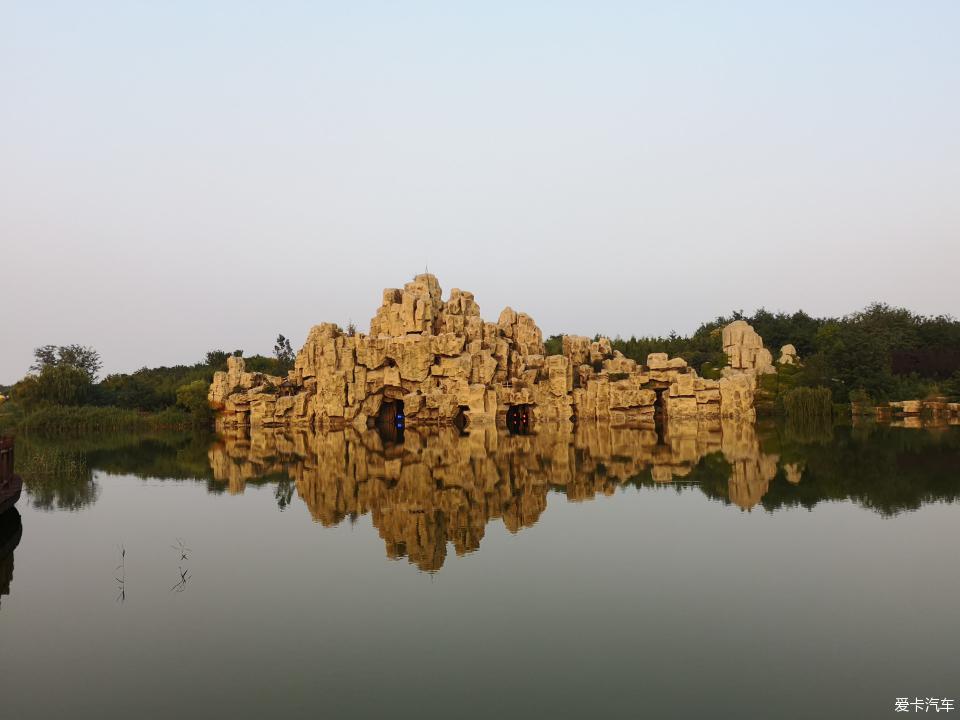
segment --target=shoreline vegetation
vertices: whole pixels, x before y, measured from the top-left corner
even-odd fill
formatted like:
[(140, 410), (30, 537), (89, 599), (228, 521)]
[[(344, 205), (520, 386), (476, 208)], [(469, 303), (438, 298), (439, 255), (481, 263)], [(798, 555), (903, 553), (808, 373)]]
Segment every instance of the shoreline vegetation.
[(38, 408), (21, 415), (14, 426), (17, 432), (25, 434), (50, 435), (64, 435), (106, 432), (155, 432), (169, 430), (186, 430), (202, 427), (204, 423), (197, 423), (195, 417), (180, 407), (171, 407), (156, 411), (145, 411), (107, 406), (64, 406), (52, 405)]
[[(551, 432), (499, 443), (482, 462), (508, 467), (501, 458), (512, 456), (529, 467), (530, 473), (521, 473), (525, 487), (569, 493), (580, 501), (614, 487), (697, 488), (709, 498), (748, 509), (758, 506), (769, 512), (786, 507), (815, 507), (819, 502), (849, 499), (886, 516), (915, 509), (928, 502), (958, 502), (960, 490), (956, 483), (960, 444), (960, 433), (899, 433), (885, 424), (838, 424), (802, 427), (766, 419), (726, 449), (710, 431), (699, 434), (698, 453), (687, 455), (688, 447), (665, 448), (640, 442), (641, 430), (625, 429), (620, 432), (638, 437), (625, 455), (588, 430), (581, 435), (581, 449), (572, 468), (573, 476), (558, 484), (533, 480), (538, 473), (549, 473), (554, 446)], [(264, 429), (261, 442), (251, 444), (242, 438), (195, 432), (103, 433), (71, 437), (24, 437), (17, 445), (17, 465), (35, 508), (77, 510), (96, 502), (99, 494), (98, 472), (175, 481), (202, 481), (211, 493), (242, 493), (246, 486), (272, 484), (280, 510), (290, 504), (298, 477), (313, 487), (325, 487), (327, 492), (306, 493), (305, 502), (346, 497), (382, 498), (379, 493), (357, 496), (337, 488), (346, 479), (334, 469), (350, 467), (345, 457), (381, 456), (390, 450), (364, 444), (361, 437), (351, 429), (329, 432), (338, 439), (326, 445), (326, 432), (303, 430), (311, 439), (292, 451), (281, 428)], [(441, 448), (460, 437), (454, 429), (446, 428), (435, 434), (425, 433), (415, 445)], [(406, 455), (402, 463), (430, 463), (449, 455), (439, 451)], [(677, 474), (667, 484), (656, 466)], [(436, 490), (428, 482), (422, 488), (429, 500)], [(367, 461), (357, 467), (377, 467), (380, 463)], [(345, 461), (325, 466), (339, 454)], [(321, 448), (338, 448), (328, 456)]]
[[(150, 368), (145, 367), (135, 372), (111, 374), (98, 381), (97, 374), (102, 366), (99, 354), (90, 347), (48, 345), (35, 350), (35, 362), (26, 376), (10, 388), (0, 387), (0, 434), (55, 436), (121, 432), (147, 433), (174, 430), (213, 429), (213, 415), (207, 403), (207, 392), (214, 372), (225, 368), (229, 355), (243, 356), (241, 349), (230, 353), (218, 350), (208, 352), (202, 361), (192, 365)], [(284, 374), (293, 366), (293, 353), (288, 341), (280, 335), (277, 358), (254, 355), (246, 360), (255, 371)]]
[[(774, 313), (762, 309), (749, 316), (739, 311), (703, 324), (690, 336), (612, 338), (611, 346), (628, 358), (644, 363), (649, 353), (662, 352), (682, 358), (705, 378), (718, 378), (727, 362), (721, 340), (721, 329), (734, 319), (749, 322), (771, 350), (792, 343), (801, 361), (799, 365), (779, 365), (776, 373), (760, 376), (756, 407), (760, 416), (783, 416), (802, 423), (821, 424), (850, 414), (851, 406), (868, 407), (904, 400), (960, 397), (960, 321), (948, 316), (924, 316), (876, 302), (861, 311), (841, 318), (814, 318), (804, 312)], [(206, 398), (214, 372), (225, 369), (230, 355), (244, 357), (243, 351), (210, 350), (198, 364), (141, 369), (132, 373), (116, 373), (97, 380), (102, 364), (98, 352), (91, 347), (46, 345), (35, 350), (35, 361), (24, 378), (11, 387), (0, 387), (0, 433), (53, 436), (109, 432), (146, 432), (213, 428), (213, 415)], [(254, 355), (245, 357), (247, 370), (283, 376), (293, 367), (295, 355), (289, 339), (280, 334), (275, 343), (273, 356)], [(545, 340), (547, 355), (561, 353), (562, 335), (552, 335)]]

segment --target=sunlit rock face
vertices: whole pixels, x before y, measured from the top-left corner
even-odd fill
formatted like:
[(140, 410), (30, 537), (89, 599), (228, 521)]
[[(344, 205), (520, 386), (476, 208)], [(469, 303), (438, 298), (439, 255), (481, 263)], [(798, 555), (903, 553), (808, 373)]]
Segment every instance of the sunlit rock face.
[(736, 320), (725, 326), (722, 331), (722, 344), (728, 359), (729, 370), (733, 373), (764, 374), (775, 372), (772, 355), (770, 351), (764, 347), (763, 340), (753, 327), (743, 320)]
[(384, 289), (381, 304), (370, 324), (370, 334), (349, 335), (330, 322), (313, 327), (287, 378), (246, 372), (242, 358), (229, 358), (227, 371), (216, 373), (207, 398), (218, 413), (218, 426), (352, 428), (362, 433), (387, 416), (402, 414), (406, 427), (468, 424), (474, 427), (505, 423), (510, 408), (523, 407), (533, 425), (546, 422), (568, 423), (572, 420), (599, 420), (623, 427), (653, 427), (657, 417), (709, 422), (721, 417), (753, 418), (753, 389), (737, 379), (716, 381), (702, 378), (681, 359), (652, 353), (644, 366), (612, 350), (610, 340), (569, 336), (563, 339), (563, 354), (546, 356), (541, 331), (530, 316), (505, 307), (496, 323), (483, 321), (472, 293), (454, 288), (445, 302), (437, 277), (424, 273), (400, 289)]
[(781, 347), (780, 354), (777, 363), (781, 365), (800, 365), (800, 360), (796, 348), (793, 344), (786, 344)]
[(926, 428), (941, 427), (951, 425), (960, 425), (960, 403), (948, 403), (945, 398), (934, 398), (921, 400), (908, 400), (888, 403), (888, 406), (877, 408), (876, 420), (887, 422), (896, 427), (916, 428)]
[(402, 443), (385, 443), (375, 430), (318, 432), (307, 429), (239, 429), (225, 433), (208, 454), (214, 478), (234, 493), (243, 491), (246, 482), (267, 478), (292, 484), (314, 519), (328, 527), (369, 514), (391, 558), (406, 557), (422, 570), (435, 571), (443, 565), (450, 544), (458, 556), (478, 549), (488, 523), (499, 519), (511, 533), (535, 524), (546, 509), (549, 491), (561, 493), (570, 501), (586, 501), (628, 485), (661, 484), (682, 481), (703, 482), (703, 459), (714, 454), (724, 462), (709, 470), (710, 483), (723, 488), (718, 494), (746, 510), (758, 503), (777, 470), (777, 456), (763, 454), (752, 424), (726, 420), (708, 424), (691, 420), (668, 422), (660, 435), (651, 429), (620, 428), (598, 423), (579, 423), (573, 432), (547, 424), (535, 435), (509, 435), (489, 425), (463, 435), (451, 427), (428, 431), (406, 430)]

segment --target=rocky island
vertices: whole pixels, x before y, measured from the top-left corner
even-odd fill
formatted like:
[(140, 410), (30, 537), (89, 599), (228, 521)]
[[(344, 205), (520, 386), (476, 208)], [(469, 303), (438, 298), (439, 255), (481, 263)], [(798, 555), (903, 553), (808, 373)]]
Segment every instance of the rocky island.
[[(653, 427), (658, 418), (713, 423), (723, 418), (753, 421), (757, 374), (773, 371), (772, 356), (752, 327), (740, 320), (723, 329), (723, 344), (731, 363), (719, 380), (703, 378), (681, 358), (651, 352), (643, 365), (612, 350), (610, 340), (564, 335), (561, 355), (547, 355), (541, 331), (531, 316), (505, 307), (496, 323), (483, 320), (473, 293), (454, 288), (445, 301), (437, 277), (423, 273), (400, 289), (385, 289), (368, 334), (345, 332), (334, 323), (313, 326), (287, 377), (247, 372), (242, 358), (230, 357), (227, 371), (216, 372), (207, 397), (217, 413), (218, 427), (306, 427), (327, 430), (351, 426), (358, 430), (401, 419), (408, 426), (476, 426), (602, 421), (616, 427)], [(796, 358), (792, 348), (784, 348), (791, 361)]]

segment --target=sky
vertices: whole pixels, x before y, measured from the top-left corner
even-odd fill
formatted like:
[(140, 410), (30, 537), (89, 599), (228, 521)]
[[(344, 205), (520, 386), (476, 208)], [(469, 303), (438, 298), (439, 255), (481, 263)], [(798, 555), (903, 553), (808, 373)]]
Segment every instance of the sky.
[(399, 287), (425, 268), (437, 275), (446, 295), (454, 286), (474, 292), (484, 318), (495, 320), (505, 305), (532, 314), (545, 333), (629, 335), (691, 333), (701, 322), (737, 309), (805, 310), (815, 315), (843, 315), (880, 300), (927, 314), (960, 314), (960, 3), (952, 2), (415, 2), (0, 1), (0, 383), (12, 383), (26, 372), (38, 345), (81, 343), (100, 350), (105, 373), (199, 361), (212, 348), (269, 354), (279, 332), (299, 348), (313, 323), (352, 321), (365, 332), (386, 287)]

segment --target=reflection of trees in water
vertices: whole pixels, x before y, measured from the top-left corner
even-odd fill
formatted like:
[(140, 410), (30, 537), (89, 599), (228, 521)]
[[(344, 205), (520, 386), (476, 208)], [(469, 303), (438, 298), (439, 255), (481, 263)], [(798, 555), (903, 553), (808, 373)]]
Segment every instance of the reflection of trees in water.
[[(832, 443), (799, 444), (784, 436), (770, 438), (771, 445), (779, 441), (785, 462), (783, 469), (784, 483), (775, 483), (761, 501), (767, 511), (790, 506), (814, 507), (818, 502), (849, 499), (886, 516), (916, 509), (927, 503), (942, 501), (951, 502), (960, 499), (960, 429), (950, 427), (922, 430), (912, 430), (878, 425), (856, 428), (836, 428)], [(803, 482), (791, 482), (790, 465), (803, 465)]]
[(31, 498), (34, 506), (43, 509), (60, 509), (75, 510), (95, 501), (99, 491), (83, 453), (58, 445), (41, 445), (21, 439), (16, 442), (15, 467), (23, 482), (23, 486)]
[(117, 474), (128, 474), (143, 478), (155, 478), (192, 480), (212, 477), (206, 453), (213, 437), (208, 433), (172, 432), (146, 435), (106, 436), (88, 444), (85, 451), (89, 464), (95, 469)]
[(211, 439), (208, 434), (179, 433), (140, 435), (106, 433), (69, 438), (44, 439), (21, 436), (16, 441), (16, 468), (34, 505), (42, 509), (79, 509), (96, 501), (100, 489), (93, 478), (93, 470), (144, 477), (157, 477), (171, 479), (193, 479), (212, 476), (206, 453)]
[(295, 485), (289, 477), (285, 477), (278, 480), (275, 490), (275, 497), (279, 509), (283, 510), (287, 508), (292, 501)]
[(831, 443), (834, 435), (834, 428), (831, 418), (820, 415), (813, 416), (787, 417), (784, 421), (782, 427), (782, 433), (785, 440), (789, 442), (804, 444), (813, 443)]

